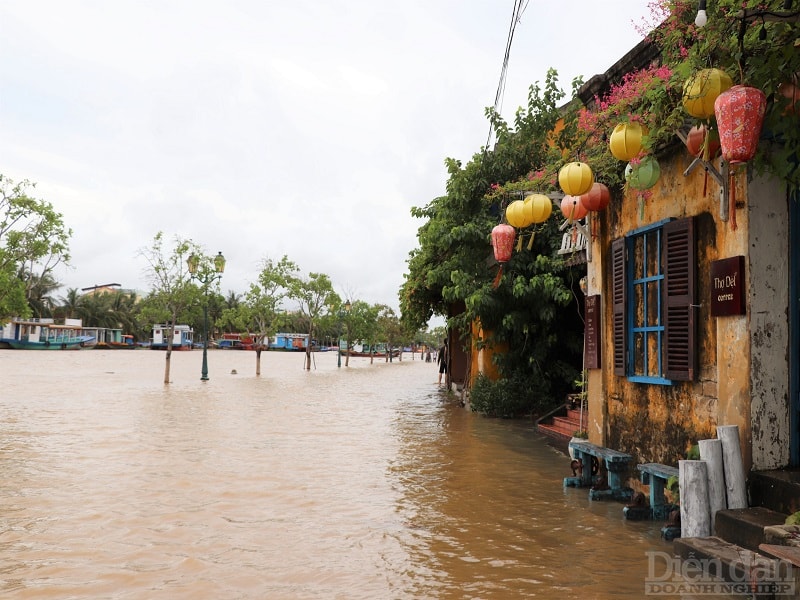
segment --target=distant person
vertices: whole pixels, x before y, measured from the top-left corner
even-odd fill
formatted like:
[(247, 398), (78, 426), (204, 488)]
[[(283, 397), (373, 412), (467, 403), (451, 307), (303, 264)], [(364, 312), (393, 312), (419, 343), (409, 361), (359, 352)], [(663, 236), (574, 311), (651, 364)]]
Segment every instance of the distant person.
[(425, 362), (429, 363), (432, 362), (432, 358), (430, 349), (428, 349), (426, 353)]
[(442, 381), (442, 375), (447, 373), (448, 350), (447, 341), (445, 340), (440, 348), (439, 348), (437, 361), (439, 366), (439, 370), (438, 385), (441, 385)]

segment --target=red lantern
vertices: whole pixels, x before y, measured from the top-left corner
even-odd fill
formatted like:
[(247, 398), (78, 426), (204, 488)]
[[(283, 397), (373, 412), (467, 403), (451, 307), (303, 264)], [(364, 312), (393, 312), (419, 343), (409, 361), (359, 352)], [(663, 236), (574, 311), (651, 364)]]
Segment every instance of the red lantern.
[(507, 262), (511, 257), (515, 239), (515, 230), (512, 226), (505, 224), (499, 224), (493, 228), (491, 235), (495, 258), (498, 262), (503, 263)]
[(707, 130), (705, 126), (701, 124), (692, 128), (687, 135), (686, 144), (688, 150), (692, 156), (699, 157), (702, 153), (705, 161), (715, 157), (720, 148), (719, 137), (715, 132)]
[(608, 205), (610, 201), (610, 191), (603, 183), (595, 182), (589, 192), (580, 196), (580, 201), (584, 208), (588, 211), (596, 212), (605, 209)]
[(561, 211), (564, 217), (571, 221), (579, 220), (585, 217), (588, 212), (587, 208), (582, 203), (579, 196), (565, 195), (562, 200), (560, 206)]
[(749, 86), (737, 85), (722, 93), (715, 102), (715, 113), (718, 127), (723, 158), (733, 164), (747, 162), (755, 155), (766, 108), (766, 95), (760, 90)]

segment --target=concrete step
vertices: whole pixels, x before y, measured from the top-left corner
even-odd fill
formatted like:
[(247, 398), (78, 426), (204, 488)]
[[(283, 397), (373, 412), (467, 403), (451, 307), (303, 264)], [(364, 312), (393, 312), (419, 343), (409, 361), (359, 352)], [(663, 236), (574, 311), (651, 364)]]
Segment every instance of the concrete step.
[[(704, 594), (723, 591), (746, 594), (748, 598), (770, 599), (778, 597), (794, 596), (796, 588), (794, 573), (791, 564), (742, 547), (717, 537), (704, 538), (676, 538), (673, 543), (673, 551), (684, 561), (680, 568), (681, 574), (687, 579), (687, 585), (697, 585), (696, 590), (704, 590)], [(721, 587), (715, 581), (724, 581), (734, 586), (730, 590)]]
[(758, 551), (759, 545), (766, 542), (765, 527), (783, 525), (787, 515), (761, 506), (741, 509), (729, 509), (721, 510), (716, 513), (714, 525), (714, 532), (717, 537), (752, 551)]

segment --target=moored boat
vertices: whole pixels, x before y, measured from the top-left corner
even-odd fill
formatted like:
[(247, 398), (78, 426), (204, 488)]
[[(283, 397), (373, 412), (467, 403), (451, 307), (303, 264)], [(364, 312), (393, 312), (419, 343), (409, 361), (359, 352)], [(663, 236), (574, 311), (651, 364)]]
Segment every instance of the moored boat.
[(174, 327), (169, 324), (157, 324), (153, 326), (153, 333), (150, 345), (150, 349), (159, 349), (163, 350), (167, 349), (170, 333), (172, 330), (172, 350), (191, 350), (193, 346), (193, 329), (187, 325), (175, 325)]
[(63, 323), (57, 325), (52, 318), (37, 318), (27, 319), (15, 318), (0, 329), (0, 340), (4, 347), (15, 349), (40, 350), (57, 350), (80, 349), (87, 345), (91, 345), (96, 340), (93, 336), (81, 334), (82, 324), (81, 319), (65, 319)]

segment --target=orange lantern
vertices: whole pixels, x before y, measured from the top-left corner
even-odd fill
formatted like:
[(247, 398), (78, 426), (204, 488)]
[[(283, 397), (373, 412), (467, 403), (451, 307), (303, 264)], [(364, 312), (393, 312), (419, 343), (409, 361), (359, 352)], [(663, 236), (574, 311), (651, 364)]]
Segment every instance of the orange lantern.
[(588, 211), (577, 196), (565, 195), (562, 200), (560, 206), (561, 211), (564, 217), (570, 221), (574, 221), (579, 220), (585, 217)]
[(594, 181), (593, 173), (588, 164), (580, 162), (572, 162), (563, 166), (559, 171), (558, 178), (560, 186), (564, 193), (571, 196), (579, 196), (589, 191)]
[(595, 182), (590, 190), (585, 194), (580, 197), (581, 204), (588, 210), (586, 211), (596, 212), (605, 209), (608, 205), (610, 201), (610, 191), (603, 183)]
[(636, 122), (630, 123), (620, 123), (614, 129), (609, 140), (609, 148), (612, 155), (619, 160), (625, 161), (629, 161), (637, 156), (641, 150), (642, 146), (642, 138), (644, 131), (640, 123)]
[(532, 194), (525, 198), (524, 203), (529, 215), (530, 221), (533, 224), (541, 223), (547, 220), (550, 216), (552, 212), (552, 202), (546, 195), (540, 194)]
[(714, 116), (714, 103), (719, 95), (732, 87), (733, 83), (729, 75), (720, 69), (711, 68), (698, 71), (685, 82), (683, 92), (683, 105), (688, 114), (699, 119), (708, 119)]
[(506, 209), (506, 219), (509, 225), (518, 228), (524, 228), (531, 224), (523, 200), (516, 200), (509, 204)]
[(504, 263), (510, 260), (512, 253), (516, 234), (514, 228), (507, 224), (499, 224), (493, 228), (491, 233), (494, 256), (499, 263)]
[(705, 161), (715, 157), (720, 148), (719, 137), (715, 131), (708, 130), (704, 125), (700, 124), (692, 128), (687, 134), (686, 145), (688, 150), (692, 156), (699, 157), (702, 153)]

